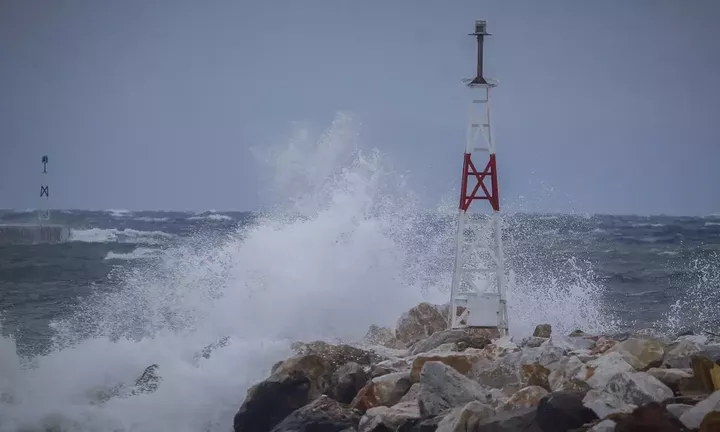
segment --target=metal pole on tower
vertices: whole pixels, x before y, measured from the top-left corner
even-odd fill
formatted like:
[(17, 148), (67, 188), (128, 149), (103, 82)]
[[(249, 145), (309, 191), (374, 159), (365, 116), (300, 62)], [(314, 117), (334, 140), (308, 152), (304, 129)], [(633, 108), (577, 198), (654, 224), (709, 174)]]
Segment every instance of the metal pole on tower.
[[(483, 71), (483, 45), (485, 36), (491, 35), (486, 30), (486, 20), (476, 20), (474, 33), (469, 34), (477, 38), (477, 66), (475, 78), (463, 80), (473, 93), (466, 139), (466, 145), (463, 159), (454, 269), (451, 291), (449, 324), (450, 328), (488, 328), (497, 329), (502, 337), (507, 335), (509, 330), (506, 299), (506, 289), (498, 183), (495, 146), (491, 130), (491, 109), (490, 102), (491, 90), (497, 86), (497, 81), (485, 77)], [(487, 200), (492, 210), (490, 218), (492, 228), (488, 230), (488, 218), (475, 211), (473, 202)]]
[(41, 202), (38, 210), (38, 214), (39, 224), (42, 226), (44, 222), (48, 221), (50, 220), (49, 197), (49, 185), (47, 179), (47, 165), (49, 160), (47, 155), (44, 155), (41, 160), (42, 161), (43, 169), (41, 173), (42, 178), (41, 181), (40, 196)]

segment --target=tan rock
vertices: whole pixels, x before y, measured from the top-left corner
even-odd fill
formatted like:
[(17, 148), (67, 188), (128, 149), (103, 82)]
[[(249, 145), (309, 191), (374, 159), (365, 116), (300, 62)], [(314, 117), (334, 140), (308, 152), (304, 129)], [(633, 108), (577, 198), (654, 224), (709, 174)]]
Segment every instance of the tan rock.
[(617, 344), (617, 341), (606, 337), (600, 337), (596, 342), (595, 347), (591, 350), (591, 354), (602, 354), (609, 350)]
[(469, 352), (468, 351), (460, 353), (458, 352), (453, 352), (430, 354), (431, 353), (417, 355), (412, 364), (410, 376), (413, 383), (418, 382), (422, 368), (427, 362), (436, 361), (441, 362), (453, 368), (457, 371), (466, 376), (470, 375), (476, 361), (478, 361), (479, 355), (473, 351)]
[(550, 391), (549, 376), (551, 372), (547, 367), (537, 363), (527, 364), (521, 366), (523, 382), (530, 386), (538, 386)]
[(350, 408), (356, 409), (363, 413), (369, 410), (369, 409), (381, 406), (380, 402), (377, 399), (374, 392), (375, 388), (372, 382), (371, 382), (361, 389), (355, 397), (350, 404)]
[(650, 339), (641, 339), (632, 337), (616, 344), (606, 352), (609, 353), (613, 352), (617, 353), (628, 363), (635, 369), (639, 371), (645, 370), (651, 367), (659, 366), (662, 362), (664, 354), (663, 345), (658, 341)]
[(310, 386), (308, 393), (309, 399), (313, 400), (329, 389), (330, 381), (334, 369), (330, 363), (323, 357), (314, 354), (300, 355), (288, 359), (278, 366), (275, 371), (266, 381), (280, 382), (289, 377), (301, 375), (305, 377), (309, 380)]
[(431, 336), (433, 333), (444, 330), (448, 327), (446, 317), (442, 316), (437, 307), (428, 303), (420, 303), (403, 314), (398, 320), (395, 334), (397, 339), (406, 343), (413, 343), (418, 340)]
[(374, 394), (376, 399), (380, 405), (391, 406), (399, 402), (400, 399), (407, 393), (411, 386), (410, 377), (410, 372), (396, 372), (372, 379), (371, 382), (374, 387)]
[(536, 407), (544, 396), (548, 394), (547, 390), (538, 386), (529, 386), (521, 389), (510, 397), (502, 408), (503, 411), (514, 411), (527, 408)]

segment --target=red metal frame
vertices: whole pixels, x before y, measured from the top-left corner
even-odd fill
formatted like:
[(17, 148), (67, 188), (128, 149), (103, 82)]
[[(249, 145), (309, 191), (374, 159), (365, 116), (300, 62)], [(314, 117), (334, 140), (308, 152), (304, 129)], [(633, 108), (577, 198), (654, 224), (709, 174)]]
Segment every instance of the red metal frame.
[[(462, 211), (467, 211), (473, 200), (488, 200), (494, 211), (500, 211), (497, 175), (496, 161), (495, 154), (490, 154), (488, 163), (483, 171), (478, 171), (472, 161), (470, 153), (465, 153), (464, 157), (462, 181), (460, 202), (459, 207)], [(472, 190), (472, 192), (468, 193), (469, 184), (468, 180), (471, 176), (475, 178), (477, 182)], [(491, 183), (491, 191), (488, 191), (484, 181), (489, 175)], [(479, 195), (480, 190), (482, 190), (483, 195)]]

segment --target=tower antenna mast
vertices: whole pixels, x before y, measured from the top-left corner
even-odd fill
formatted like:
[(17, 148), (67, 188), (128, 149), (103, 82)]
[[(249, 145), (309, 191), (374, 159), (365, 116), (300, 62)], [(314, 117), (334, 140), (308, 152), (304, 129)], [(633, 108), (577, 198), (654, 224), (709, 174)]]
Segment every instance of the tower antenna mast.
[[(451, 290), (449, 328), (486, 328), (497, 329), (502, 337), (507, 335), (509, 330), (506, 297), (506, 285), (502, 239), (502, 232), (495, 146), (491, 128), (491, 107), (490, 102), (491, 90), (497, 86), (497, 81), (485, 77), (483, 69), (483, 45), (485, 36), (491, 36), (486, 30), (486, 21), (478, 19), (475, 23), (475, 32), (469, 35), (477, 38), (477, 64), (475, 77), (463, 80), (473, 93), (463, 159), (454, 268)], [(486, 200), (491, 208), (492, 235), (487, 230), (487, 217), (471, 210), (475, 210), (473, 203)]]

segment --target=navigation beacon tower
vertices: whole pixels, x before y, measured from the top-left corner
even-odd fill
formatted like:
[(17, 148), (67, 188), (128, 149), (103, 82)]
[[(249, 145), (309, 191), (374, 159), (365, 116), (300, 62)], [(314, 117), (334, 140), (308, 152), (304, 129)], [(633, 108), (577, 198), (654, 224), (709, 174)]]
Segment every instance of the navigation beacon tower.
[[(506, 284), (503, 253), (499, 195), (495, 145), (491, 130), (491, 108), (490, 101), (491, 91), (499, 83), (483, 75), (483, 38), (490, 35), (486, 30), (486, 21), (478, 19), (475, 23), (475, 32), (469, 35), (477, 38), (477, 68), (475, 77), (463, 80), (473, 93), (463, 159), (454, 268), (451, 290), (449, 328), (496, 328), (502, 337), (507, 335), (509, 327), (506, 299)], [(490, 218), (472, 210), (482, 200), (487, 201), (492, 209)]]
[(47, 179), (47, 165), (49, 160), (47, 155), (44, 155), (41, 160), (43, 166), (43, 170), (41, 173), (42, 178), (41, 179), (40, 197), (41, 201), (38, 210), (38, 219), (41, 226), (46, 223), (50, 220), (49, 197), (49, 185)]

